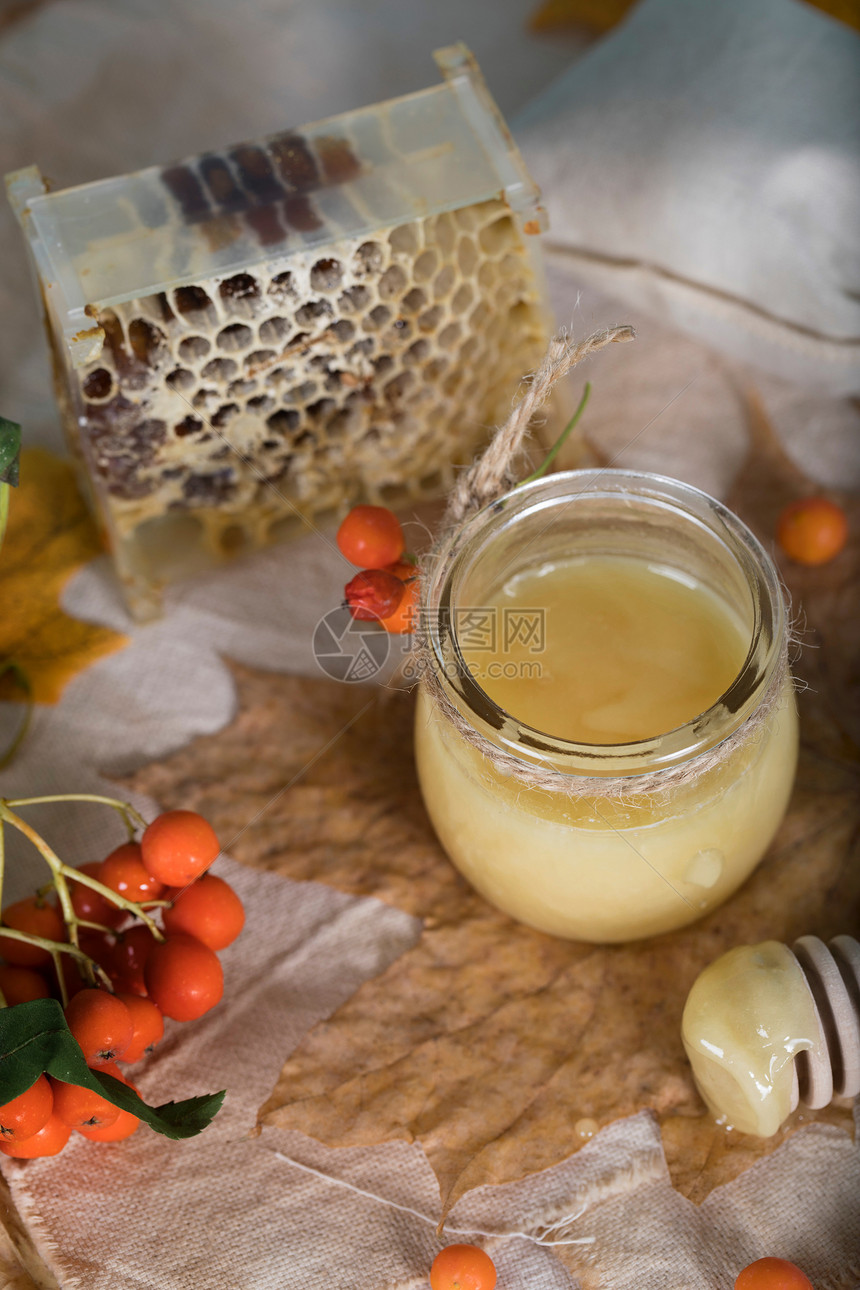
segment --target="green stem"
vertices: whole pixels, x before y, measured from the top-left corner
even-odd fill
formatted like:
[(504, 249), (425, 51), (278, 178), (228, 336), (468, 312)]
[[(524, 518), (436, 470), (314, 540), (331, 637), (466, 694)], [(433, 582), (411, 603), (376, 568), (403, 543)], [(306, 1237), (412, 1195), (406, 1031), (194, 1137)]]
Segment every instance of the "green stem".
[(10, 488), (8, 483), (0, 483), (0, 547), (2, 545), (5, 535), (8, 519), (9, 510)]
[(530, 483), (540, 478), (545, 474), (584, 412), (591, 392), (591, 383), (587, 382), (580, 402), (574, 414), (552, 446), (544, 460), (537, 470), (520, 482), (522, 484)]
[(14, 808), (30, 805), (64, 802), (90, 802), (109, 806), (118, 811), (125, 821), (130, 831), (130, 836), (134, 835), (133, 823), (136, 828), (146, 829), (147, 823), (131, 804), (106, 796), (94, 794), (76, 794), (43, 795), (35, 797), (5, 800), (5, 804)]
[(0, 932), (3, 937), (15, 940), (44, 949), (54, 957), (67, 954), (80, 962), (87, 972), (97, 975), (109, 989), (114, 988), (106, 972), (83, 951), (77, 946), (64, 942), (56, 942), (29, 932), (3, 926)]
[[(164, 940), (163, 934), (152, 919), (134, 902), (127, 899), (90, 876), (63, 863), (52, 849), (34, 829), (9, 809), (10, 803), (0, 798), (0, 821), (4, 820), (20, 831), (36, 848), (51, 869), (64, 920), (68, 928), (71, 942), (76, 947), (79, 921), (74, 910), (67, 882), (70, 878), (94, 889), (117, 907), (141, 919), (158, 940)], [(29, 799), (29, 801), (43, 801), (56, 799)], [(69, 794), (69, 800), (79, 800)], [(101, 799), (110, 803), (112, 799)]]

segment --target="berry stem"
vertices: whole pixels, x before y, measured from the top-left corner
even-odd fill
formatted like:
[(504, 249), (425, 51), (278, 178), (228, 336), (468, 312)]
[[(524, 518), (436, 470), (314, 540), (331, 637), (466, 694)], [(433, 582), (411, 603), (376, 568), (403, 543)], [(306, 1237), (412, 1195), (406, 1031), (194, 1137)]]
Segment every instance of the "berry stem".
[(22, 833), (40, 853), (50, 869), (69, 937), (69, 945), (47, 941), (34, 934), (3, 927), (3, 934), (48, 950), (53, 956), (64, 1007), (68, 1000), (64, 980), (59, 968), (58, 952), (71, 953), (82, 965), (87, 978), (94, 983), (97, 976), (112, 989), (109, 977), (94, 961), (79, 948), (78, 933), (81, 926), (107, 931), (99, 925), (77, 918), (69, 889), (69, 880), (79, 882), (93, 889), (115, 906), (140, 919), (159, 942), (165, 939), (163, 932), (141, 906), (121, 895), (89, 875), (63, 863), (46, 841), (24, 820), (11, 810), (11, 806), (28, 805), (53, 801), (70, 801), (89, 800), (113, 806), (125, 814), (128, 824), (132, 813), (146, 826), (135, 810), (124, 803), (94, 795), (69, 795), (25, 799), (0, 799), (0, 907), (2, 902), (3, 852), (2, 848), (3, 826), (6, 821)]
[(581, 417), (588, 402), (591, 390), (591, 383), (587, 382), (580, 402), (574, 414), (554, 443), (540, 466), (531, 474), (521, 481), (519, 486), (535, 481), (544, 475), (558, 454), (561, 448)]
[(118, 811), (125, 821), (132, 839), (136, 828), (145, 829), (148, 824), (131, 804), (114, 798), (95, 794), (76, 794), (45, 795), (27, 798), (11, 799), (0, 799), (0, 803), (5, 802), (6, 806), (13, 807), (62, 802), (90, 802), (109, 806)]

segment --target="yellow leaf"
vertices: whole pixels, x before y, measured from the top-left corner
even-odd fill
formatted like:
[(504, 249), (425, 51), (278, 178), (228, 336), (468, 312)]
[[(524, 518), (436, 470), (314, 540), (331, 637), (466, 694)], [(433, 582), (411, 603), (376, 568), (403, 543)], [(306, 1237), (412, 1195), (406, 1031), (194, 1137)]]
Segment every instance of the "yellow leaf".
[(633, 4), (635, 0), (545, 0), (528, 19), (528, 27), (535, 32), (551, 31), (570, 26), (587, 26), (601, 32), (607, 31), (624, 17)]
[[(12, 492), (6, 536), (0, 552), (0, 660), (13, 659), (27, 674), (35, 702), (57, 703), (67, 682), (97, 659), (126, 645), (128, 638), (113, 631), (72, 618), (59, 607), (62, 588), (73, 572), (102, 551), (97, 530), (77, 489), (71, 464), (37, 448), (22, 452), (19, 486)], [(11, 681), (0, 683), (0, 697), (20, 699), (20, 692)]]

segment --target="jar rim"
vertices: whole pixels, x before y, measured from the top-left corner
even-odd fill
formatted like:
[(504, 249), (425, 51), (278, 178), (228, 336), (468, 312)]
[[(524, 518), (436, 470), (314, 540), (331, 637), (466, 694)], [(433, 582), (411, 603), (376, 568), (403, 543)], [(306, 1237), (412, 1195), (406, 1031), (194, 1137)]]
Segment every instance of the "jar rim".
[[(614, 468), (563, 471), (520, 485), (474, 514), (444, 542), (425, 586), (422, 617), (435, 673), (445, 695), (459, 713), (496, 747), (522, 761), (578, 777), (632, 776), (678, 766), (717, 746), (737, 731), (759, 707), (781, 670), (785, 651), (786, 617), (781, 584), (772, 560), (746, 525), (723, 503), (694, 486), (661, 474)], [(527, 725), (499, 706), (481, 687), (467, 667), (456, 636), (456, 583), (470, 559), (523, 518), (586, 498), (623, 503), (619, 514), (629, 513), (629, 503), (636, 500), (664, 510), (693, 526), (703, 526), (727, 548), (752, 592), (753, 619), (748, 652), (735, 678), (704, 712), (674, 729), (643, 739), (618, 744), (593, 744), (566, 739)]]

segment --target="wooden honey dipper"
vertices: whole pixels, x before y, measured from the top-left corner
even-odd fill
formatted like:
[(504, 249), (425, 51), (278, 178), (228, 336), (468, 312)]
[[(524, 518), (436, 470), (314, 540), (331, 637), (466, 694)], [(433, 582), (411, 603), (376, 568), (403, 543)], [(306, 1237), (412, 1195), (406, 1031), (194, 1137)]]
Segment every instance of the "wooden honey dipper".
[(727, 1126), (762, 1137), (772, 1136), (799, 1103), (816, 1110), (828, 1105), (835, 1095), (850, 1098), (860, 1094), (860, 943), (850, 935), (837, 935), (827, 944), (814, 935), (805, 935), (789, 946), (770, 940), (759, 945), (735, 947), (704, 969), (689, 993), (682, 1022), (682, 1036), (699, 1090), (715, 1117)]
[(833, 1096), (854, 1097), (860, 1093), (860, 942), (848, 935), (835, 936), (827, 945), (814, 935), (805, 935), (795, 941), (791, 948), (809, 985), (820, 1024), (824, 1042), (819, 1048), (801, 1051), (795, 1059), (791, 1109), (795, 1110), (800, 1102), (810, 1109), (819, 1109), (829, 1104)]

